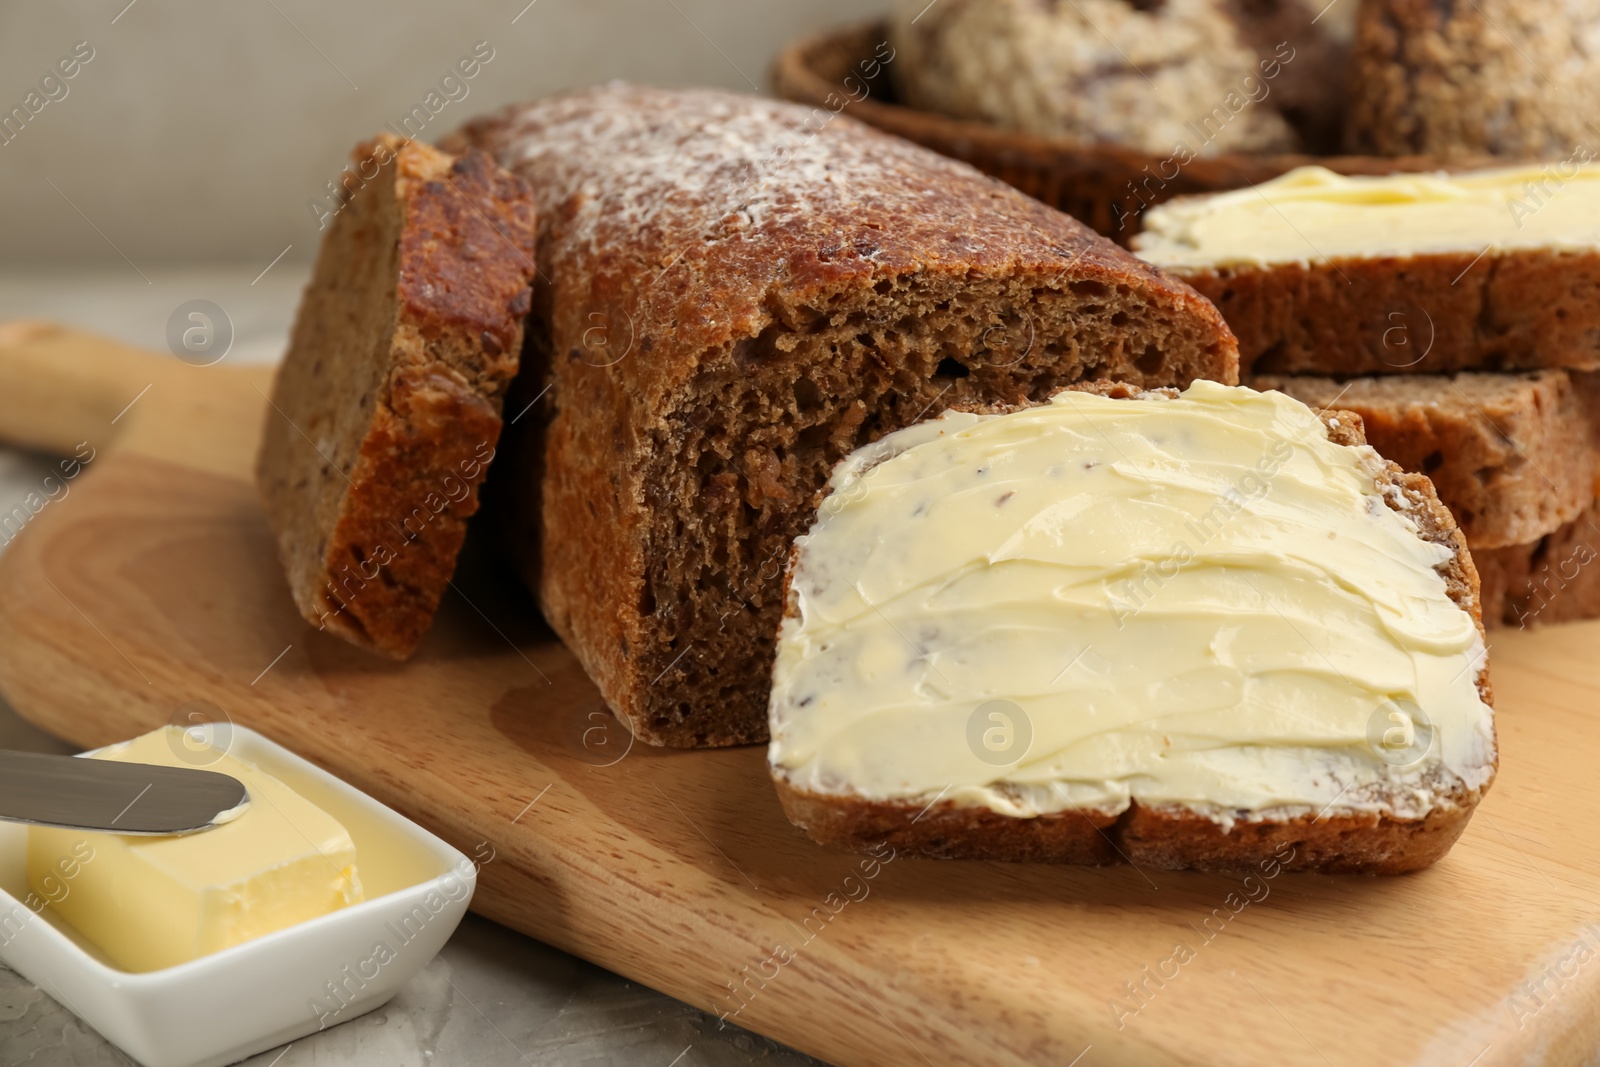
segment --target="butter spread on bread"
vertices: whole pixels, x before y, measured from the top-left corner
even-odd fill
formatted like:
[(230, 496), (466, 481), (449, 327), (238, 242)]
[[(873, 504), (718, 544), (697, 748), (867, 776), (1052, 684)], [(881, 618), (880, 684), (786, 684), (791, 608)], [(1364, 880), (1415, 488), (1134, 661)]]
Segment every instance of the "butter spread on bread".
[(1567, 159), (1546, 164), (1452, 174), (1345, 177), (1317, 167), (1301, 168), (1249, 189), (1175, 199), (1149, 210), (1134, 245), (1138, 256), (1185, 280), (1214, 303), (1236, 335), (1243, 374), (1389, 375), (1473, 371), (1600, 368), (1600, 169), (1582, 147)]
[(1486, 170), (1456, 175), (1400, 174), (1384, 177), (1350, 177), (1316, 166), (1300, 167), (1272, 181), (1216, 196), (1181, 198), (1153, 208), (1143, 218), (1144, 232), (1134, 239), (1139, 256), (1162, 267), (1297, 262), (1326, 258), (1392, 256), (1469, 249), (1474, 256), (1491, 244), (1498, 252), (1521, 248), (1593, 249), (1600, 241), (1600, 165), (1571, 163)]
[[(1482, 631), (1446, 585), (1460, 542), (1425, 539), (1372, 449), (1336, 443), (1321, 418), (1290, 396), (1198, 381), (1180, 395), (1145, 394), (1142, 402), (1067, 390), (1039, 406), (998, 414), (951, 412), (859, 450), (837, 469), (814, 527), (797, 542), (770, 700), (772, 770), (780, 782), (803, 793), (986, 809), (1013, 818), (1076, 810), (1118, 814), (1133, 804), (1192, 809), (1223, 825), (1268, 812), (1364, 812), (1416, 819), (1486, 785), (1494, 770), (1492, 711), (1479, 691)], [(1027, 736), (1009, 761), (997, 761), (983, 738), (998, 728), (1001, 747)], [(1395, 729), (1417, 743), (1403, 761), (1386, 748)]]

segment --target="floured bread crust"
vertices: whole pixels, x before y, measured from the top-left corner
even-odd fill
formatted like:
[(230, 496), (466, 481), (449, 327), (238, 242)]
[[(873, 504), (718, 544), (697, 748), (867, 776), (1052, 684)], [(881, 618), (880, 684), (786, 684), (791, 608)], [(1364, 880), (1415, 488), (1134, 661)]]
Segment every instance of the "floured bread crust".
[(1272, 97), (1274, 82), (1296, 68), (1297, 46), (1316, 52), (1322, 36), (1298, 3), (1266, 4), (1273, 14), (1301, 32), (1266, 41), (1252, 33), (1260, 19), (1219, 0), (1167, 0), (1159, 5), (1107, 0), (1046, 4), (1031, 0), (901, 0), (889, 28), (896, 54), (888, 69), (906, 102), (920, 109), (1040, 135), (1114, 143), (1164, 155), (1180, 151), (1180, 160), (1229, 152), (1292, 152), (1305, 146)]

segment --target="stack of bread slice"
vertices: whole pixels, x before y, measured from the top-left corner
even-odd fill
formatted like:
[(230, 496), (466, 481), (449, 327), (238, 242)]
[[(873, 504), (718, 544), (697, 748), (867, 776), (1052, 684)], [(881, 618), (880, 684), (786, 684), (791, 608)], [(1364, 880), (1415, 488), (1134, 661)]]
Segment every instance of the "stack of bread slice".
[(1282, 391), (1314, 406), (1360, 413), (1369, 442), (1404, 469), (1428, 475), (1465, 534), (1481, 577), (1484, 623), (1526, 626), (1600, 615), (1600, 567), (1593, 567), (1600, 541), (1595, 426), (1600, 413), (1594, 370), (1600, 363), (1600, 167), (1570, 163), (1456, 174), (1355, 178), (1307, 167), (1248, 190), (1176, 201), (1150, 211), (1137, 253), (1188, 281), (1215, 302), (1239, 338), (1244, 383)]

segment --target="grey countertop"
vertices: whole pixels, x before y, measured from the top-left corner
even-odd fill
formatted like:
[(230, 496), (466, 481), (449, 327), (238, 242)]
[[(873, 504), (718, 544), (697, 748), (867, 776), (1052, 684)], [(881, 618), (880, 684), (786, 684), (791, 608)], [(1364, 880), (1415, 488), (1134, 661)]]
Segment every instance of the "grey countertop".
[[(253, 1067), (305, 1067), (336, 1064), (357, 1067), (434, 1067), (536, 1063), (553, 1067), (722, 1067), (750, 1063), (800, 1067), (817, 1061), (739, 1028), (723, 1025), (706, 1013), (471, 914), (441, 953), (387, 1005), (365, 1016), (246, 1061)], [(130, 272), (0, 275), (0, 321), (21, 316), (55, 319), (159, 350), (172, 309), (191, 299), (211, 299), (228, 313), (236, 334), (229, 361), (270, 362), (282, 352), (304, 270), (282, 266), (251, 283), (259, 266), (150, 271), (148, 284)], [(0, 1064), (40, 1067), (91, 1067), (131, 1062), (50, 997), (0, 963)], [(45, 472), (46, 459), (0, 447), (0, 511), (36, 485)], [(0, 747), (65, 752), (71, 747), (37, 730), (0, 703)]]

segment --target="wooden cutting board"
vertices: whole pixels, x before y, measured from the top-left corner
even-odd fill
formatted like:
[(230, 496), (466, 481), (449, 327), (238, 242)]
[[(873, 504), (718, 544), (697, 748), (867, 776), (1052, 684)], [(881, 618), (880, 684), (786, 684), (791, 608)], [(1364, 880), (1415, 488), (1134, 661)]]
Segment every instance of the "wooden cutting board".
[(270, 377), (264, 369), (197, 367), (43, 324), (0, 325), (0, 439), (62, 454), (94, 449), (89, 465), (38, 510), (0, 560), (0, 691), (29, 720), (84, 747), (105, 744), (193, 714), (222, 714), (266, 733), (484, 859), (475, 909), (491, 918), (839, 1065), (1429, 1064), (1447, 1067), (1580, 1062), (1600, 1050), (1600, 655), (1600, 625), (1492, 636), (1503, 772), (1462, 840), (1435, 869), (1398, 879), (1287, 874), (1253, 881), (1207, 874), (890, 859), (876, 864), (813, 846), (786, 822), (765, 778), (762, 748), (676, 753), (631, 746), (587, 679), (508, 577), (468, 565), (417, 658), (404, 666), (376, 660), (304, 625), (292, 607), (248, 476)]

